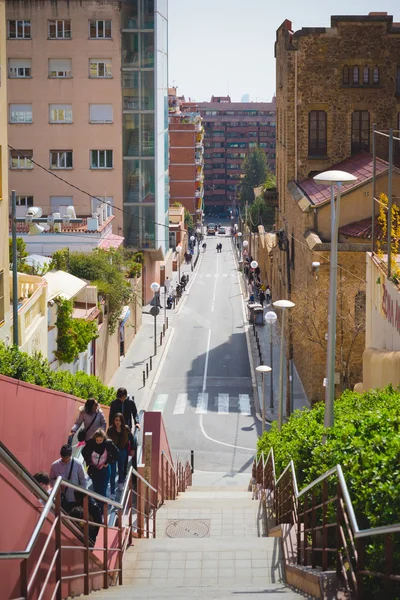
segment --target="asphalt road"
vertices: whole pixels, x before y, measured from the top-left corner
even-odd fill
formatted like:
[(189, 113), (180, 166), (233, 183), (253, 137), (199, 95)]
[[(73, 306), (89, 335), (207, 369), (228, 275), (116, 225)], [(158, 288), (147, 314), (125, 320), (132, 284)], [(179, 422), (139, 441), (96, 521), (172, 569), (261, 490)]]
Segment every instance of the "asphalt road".
[[(173, 337), (151, 400), (150, 409), (162, 411), (172, 452), (183, 458), (189, 456), (190, 450), (195, 450), (195, 465), (198, 470), (231, 473), (250, 471), (261, 423), (255, 417), (249, 364), (244, 325), (243, 301), (229, 237), (211, 236), (206, 238), (207, 250), (203, 253), (180, 311), (173, 321)], [(216, 252), (217, 241), (222, 241), (223, 247), (221, 254)]]

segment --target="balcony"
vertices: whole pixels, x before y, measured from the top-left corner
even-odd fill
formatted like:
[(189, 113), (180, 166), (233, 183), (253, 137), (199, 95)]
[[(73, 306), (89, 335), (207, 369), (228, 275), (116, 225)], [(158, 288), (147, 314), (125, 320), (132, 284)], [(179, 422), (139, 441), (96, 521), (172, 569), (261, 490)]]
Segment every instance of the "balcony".
[[(21, 350), (27, 352), (32, 355), (35, 352), (40, 351), (45, 356), (47, 356), (47, 282), (41, 277), (26, 274), (22, 273), (18, 273), (18, 318), (19, 346)], [(11, 301), (12, 299), (12, 275), (10, 272), (10, 279)]]
[(202, 171), (196, 173), (196, 179), (195, 177), (196, 182), (203, 182), (204, 180), (204, 175), (203, 171)]

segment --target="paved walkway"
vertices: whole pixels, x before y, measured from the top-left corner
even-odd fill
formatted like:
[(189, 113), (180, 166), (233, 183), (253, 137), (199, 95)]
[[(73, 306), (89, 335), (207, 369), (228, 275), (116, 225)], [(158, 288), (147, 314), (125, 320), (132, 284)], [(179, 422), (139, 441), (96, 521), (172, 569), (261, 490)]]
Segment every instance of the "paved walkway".
[[(166, 306), (164, 288), (161, 288), (160, 295), (162, 309), (157, 317), (156, 326), (156, 335), (157, 355), (154, 354), (154, 318), (150, 313), (151, 305), (149, 304), (143, 307), (143, 313), (142, 324), (128, 350), (122, 360), (110, 383), (114, 388), (125, 387), (130, 395), (134, 396), (138, 409), (146, 409), (151, 397), (150, 391), (155, 380), (164, 355), (170, 344), (173, 333), (172, 325), (175, 317), (180, 310), (191, 283), (197, 267), (191, 272), (191, 266), (181, 263), (180, 274), (189, 274), (189, 283), (187, 287), (175, 309), (166, 310)], [(171, 286), (176, 286), (178, 279), (178, 271), (173, 273), (171, 280)], [(143, 387), (143, 372), (147, 373), (145, 365), (148, 365), (149, 373), (145, 380), (145, 384)], [(164, 324), (165, 326), (165, 334), (160, 345)], [(196, 246), (193, 264), (196, 257), (197, 249)], [(199, 258), (201, 261), (201, 251)]]

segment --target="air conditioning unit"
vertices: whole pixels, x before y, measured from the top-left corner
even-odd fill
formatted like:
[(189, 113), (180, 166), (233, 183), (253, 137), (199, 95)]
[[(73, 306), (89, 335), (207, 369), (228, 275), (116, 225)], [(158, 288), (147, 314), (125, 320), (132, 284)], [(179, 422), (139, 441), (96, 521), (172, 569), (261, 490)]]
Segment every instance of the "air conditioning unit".
[(67, 207), (67, 215), (71, 218), (76, 219), (76, 214), (74, 206), (71, 205)]
[[(54, 231), (57, 232), (61, 232), (61, 223), (54, 223)], [(61, 217), (60, 213), (58, 212), (56, 212), (52, 215), (54, 219), (60, 219)]]

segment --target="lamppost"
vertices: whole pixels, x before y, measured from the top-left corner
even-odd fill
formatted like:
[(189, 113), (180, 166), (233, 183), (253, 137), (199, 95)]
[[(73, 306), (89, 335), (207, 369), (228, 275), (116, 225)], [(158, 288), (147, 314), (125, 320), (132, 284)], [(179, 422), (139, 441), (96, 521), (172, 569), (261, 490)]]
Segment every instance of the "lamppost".
[(150, 287), (154, 295), (154, 305), (153, 309), (154, 319), (154, 356), (158, 355), (157, 354), (157, 320), (158, 306), (157, 295), (160, 289), (160, 285), (156, 282), (153, 282)]
[[(192, 242), (191, 249), (192, 251), (193, 249), (193, 254), (191, 251), (191, 256), (193, 256), (194, 250), (195, 236), (192, 235), (190, 238), (191, 244)], [(193, 267), (192, 268), (193, 270)]]
[[(331, 195), (331, 238), (330, 271), (329, 306), (328, 315), (328, 336), (327, 359), (325, 390), (325, 403), (324, 424), (325, 428), (333, 427), (334, 421), (335, 375), (336, 341), (336, 297), (337, 275), (338, 251), (338, 235), (340, 208), (341, 189), (342, 185), (357, 181), (357, 177), (349, 173), (342, 171), (327, 171), (318, 175), (313, 178), (316, 183), (327, 186), (330, 185)], [(338, 189), (337, 194), (336, 206), (335, 207), (334, 187), (335, 183)]]
[(257, 370), (260, 374), (261, 372), (262, 380), (262, 433), (264, 433), (265, 429), (265, 388), (264, 377), (265, 373), (270, 372), (272, 371), (271, 367), (264, 365), (260, 365), (256, 367), (256, 372)]
[(270, 381), (270, 408), (273, 412), (274, 408), (273, 382), (273, 344), (272, 335), (273, 327), (277, 320), (277, 314), (273, 311), (268, 311), (264, 318), (265, 322), (269, 325), (269, 333), (270, 355), (271, 374)]
[(178, 245), (176, 248), (176, 251), (178, 255), (178, 273), (179, 285), (180, 283), (180, 257), (182, 250), (182, 246)]
[(285, 315), (286, 309), (292, 308), (296, 305), (294, 303), (288, 300), (279, 300), (272, 303), (277, 308), (282, 308), (281, 329), (280, 361), (279, 382), (279, 390), (278, 413), (278, 430), (280, 431), (282, 427), (283, 419), (283, 375), (284, 353), (284, 325)]
[(237, 234), (237, 236), (239, 240), (239, 246), (238, 250), (239, 256), (239, 258), (242, 251), (242, 232), (239, 231)]
[(199, 227), (196, 231), (197, 235), (197, 244), (198, 250), (197, 254), (199, 255), (200, 250), (200, 246), (201, 236), (202, 231)]

